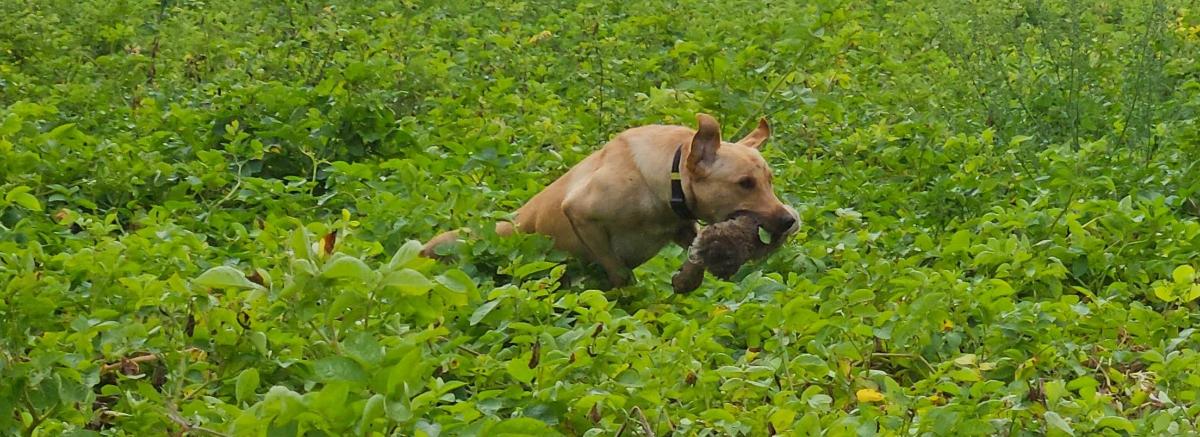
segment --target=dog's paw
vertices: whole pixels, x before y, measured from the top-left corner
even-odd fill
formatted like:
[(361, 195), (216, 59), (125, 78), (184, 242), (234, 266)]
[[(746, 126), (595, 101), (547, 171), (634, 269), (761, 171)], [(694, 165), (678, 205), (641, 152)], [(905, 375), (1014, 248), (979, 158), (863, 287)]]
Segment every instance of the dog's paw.
[(610, 289), (616, 289), (625, 287), (636, 283), (636, 279), (632, 273), (632, 271), (626, 271), (622, 272), (609, 272), (608, 277)]

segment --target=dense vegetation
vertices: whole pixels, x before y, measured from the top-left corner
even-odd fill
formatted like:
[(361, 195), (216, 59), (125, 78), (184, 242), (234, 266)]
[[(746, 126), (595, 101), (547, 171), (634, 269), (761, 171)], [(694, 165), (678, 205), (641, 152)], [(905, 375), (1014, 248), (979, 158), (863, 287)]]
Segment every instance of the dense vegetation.
[[(848, 1), (484, 1), (308, 2), (35, 0), (0, 3), (0, 435), (292, 435), (547, 435), (766, 435), (770, 433), (1175, 435), (1200, 432), (1197, 254), (1200, 250), (1200, 124), (1200, 13), (1183, 0)], [(769, 115), (776, 132), (767, 149), (780, 197), (802, 212), (803, 232), (770, 259), (747, 267), (732, 283), (709, 279), (694, 294), (673, 295), (668, 279), (683, 257), (674, 246), (637, 271), (638, 285), (606, 292), (537, 237), (496, 239), (489, 226), (618, 131), (641, 123), (693, 123), (700, 110), (718, 115), (728, 138), (746, 133), (758, 115)], [(414, 257), (415, 242), (456, 226), (477, 230), (450, 265)]]

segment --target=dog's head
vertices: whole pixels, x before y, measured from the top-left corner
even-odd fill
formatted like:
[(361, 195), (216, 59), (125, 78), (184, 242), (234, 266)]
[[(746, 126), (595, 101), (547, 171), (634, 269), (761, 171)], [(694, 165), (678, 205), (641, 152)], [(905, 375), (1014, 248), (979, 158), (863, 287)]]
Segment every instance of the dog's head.
[(740, 214), (752, 214), (761, 220), (766, 229), (777, 236), (795, 231), (799, 218), (794, 209), (783, 204), (774, 193), (770, 169), (758, 150), (770, 135), (770, 128), (765, 118), (760, 120), (756, 129), (745, 137), (734, 143), (721, 141), (720, 126), (714, 118), (705, 114), (697, 114), (699, 126), (691, 142), (683, 152), (684, 166), (683, 170), (693, 202), (695, 215), (708, 222), (722, 221)]

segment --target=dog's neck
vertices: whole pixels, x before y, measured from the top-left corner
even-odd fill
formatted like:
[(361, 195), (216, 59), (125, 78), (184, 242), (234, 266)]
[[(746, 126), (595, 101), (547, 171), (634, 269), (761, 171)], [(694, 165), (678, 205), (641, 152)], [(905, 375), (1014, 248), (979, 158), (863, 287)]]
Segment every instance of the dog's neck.
[[(680, 145), (687, 146), (695, 132), (683, 127), (674, 127), (664, 134), (657, 131), (636, 131), (620, 137), (636, 170), (645, 186), (645, 197), (638, 202), (648, 202), (645, 212), (653, 211), (653, 220), (666, 226), (673, 228), (682, 222), (691, 221), (682, 218), (674, 212), (670, 205), (672, 180), (671, 173), (673, 158)], [(699, 213), (692, 185), (694, 179), (686, 167), (685, 162), (686, 156), (680, 156), (678, 171), (686, 205), (693, 214)], [(686, 155), (686, 151), (680, 150), (680, 155)]]
[(680, 166), (682, 153), (682, 143), (675, 149), (670, 171), (670, 194), (669, 205), (676, 216), (684, 220), (698, 220), (689, 204), (691, 200), (687, 195)]

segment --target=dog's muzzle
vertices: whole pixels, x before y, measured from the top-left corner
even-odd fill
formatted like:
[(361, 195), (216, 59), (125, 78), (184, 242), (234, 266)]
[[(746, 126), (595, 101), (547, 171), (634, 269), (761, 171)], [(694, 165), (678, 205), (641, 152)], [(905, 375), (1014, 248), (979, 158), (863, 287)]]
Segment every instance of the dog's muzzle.
[(791, 235), (799, 230), (800, 222), (799, 215), (793, 207), (784, 204), (783, 211), (774, 215), (765, 217), (761, 214), (748, 210), (739, 210), (732, 213), (724, 219), (726, 220), (733, 220), (743, 216), (750, 216), (775, 237)]
[(789, 205), (783, 205), (788, 217), (781, 222), (787, 225), (784, 229), (783, 235), (790, 235), (798, 231), (801, 223), (797, 211)]

